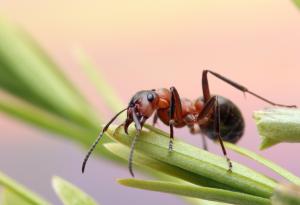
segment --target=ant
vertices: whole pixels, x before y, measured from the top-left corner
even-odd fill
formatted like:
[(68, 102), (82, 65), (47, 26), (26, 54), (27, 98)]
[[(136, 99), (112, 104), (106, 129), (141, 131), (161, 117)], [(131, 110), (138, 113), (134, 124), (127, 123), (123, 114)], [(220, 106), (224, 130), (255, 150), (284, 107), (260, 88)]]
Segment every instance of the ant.
[[(128, 127), (134, 121), (136, 129), (136, 134), (132, 141), (128, 164), (130, 173), (134, 178), (134, 174), (132, 169), (133, 153), (135, 147), (136, 141), (140, 134), (146, 120), (154, 114), (153, 125), (157, 122), (158, 118), (165, 124), (169, 126), (170, 130), (169, 152), (173, 151), (174, 127), (179, 128), (188, 126), (192, 134), (198, 133), (202, 133), (203, 147), (207, 151), (207, 147), (204, 135), (215, 141), (218, 140), (221, 146), (223, 154), (227, 161), (228, 165), (228, 171), (231, 172), (232, 168), (232, 164), (230, 159), (227, 154), (223, 141), (227, 141), (235, 144), (243, 136), (245, 124), (243, 117), (238, 107), (230, 100), (218, 95), (211, 95), (210, 93), (207, 75), (208, 73), (225, 82), (244, 93), (248, 93), (259, 99), (268, 103), (274, 106), (288, 107), (293, 108), (297, 106), (291, 105), (284, 105), (275, 103), (249, 90), (245, 87), (221, 75), (210, 70), (203, 70), (202, 75), (202, 82), (203, 96), (193, 101), (185, 98), (180, 98), (175, 86), (168, 89), (164, 88), (140, 91), (135, 94), (130, 101), (128, 106), (115, 115), (105, 126), (94, 143), (91, 147), (82, 164), (82, 173), (84, 172), (87, 160), (109, 126), (122, 112), (127, 111), (127, 118), (123, 124), (125, 133), (128, 134)], [(201, 129), (197, 133), (195, 126)]]

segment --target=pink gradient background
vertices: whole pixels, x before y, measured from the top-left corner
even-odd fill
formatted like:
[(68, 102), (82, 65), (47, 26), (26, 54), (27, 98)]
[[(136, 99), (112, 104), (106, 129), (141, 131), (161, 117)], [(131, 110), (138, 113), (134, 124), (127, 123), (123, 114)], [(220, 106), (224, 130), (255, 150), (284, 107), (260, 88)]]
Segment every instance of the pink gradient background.
[[(73, 48), (78, 46), (86, 50), (96, 63), (112, 86), (116, 89), (125, 104), (137, 90), (153, 88), (176, 86), (181, 95), (192, 99), (201, 95), (201, 71), (206, 67), (227, 76), (268, 98), (281, 103), (300, 105), (299, 90), (300, 58), (300, 13), (290, 1), (271, 0), (237, 1), (181, 1), (177, 0), (153, 1), (53, 1), (43, 1), (33, 0), (21, 1), (0, 1), (0, 13), (12, 19), (27, 29), (50, 53), (90, 100), (99, 109), (103, 106), (94, 89), (82, 75), (72, 54)], [(170, 195), (131, 189), (119, 186), (115, 182), (116, 178), (130, 177), (128, 171), (101, 159), (91, 160), (86, 174), (81, 176), (80, 169), (81, 161), (86, 151), (77, 145), (25, 125), (0, 113), (0, 169), (56, 204), (59, 202), (50, 186), (51, 175), (59, 175), (78, 185), (102, 204), (184, 204), (181, 200)], [(248, 95), (245, 100), (242, 93), (211, 77), (210, 82), (212, 92), (228, 97), (238, 104), (243, 112), (246, 120), (246, 134), (239, 144), (257, 152), (299, 175), (300, 171), (298, 155), (299, 144), (281, 144), (262, 152), (258, 151), (259, 139), (252, 116), (252, 111), (269, 106)], [(232, 158), (280, 180), (281, 178), (257, 164), (230, 152)], [(186, 129), (178, 129), (175, 133), (180, 136), (186, 136), (185, 140), (201, 147), (200, 136), (191, 136)], [(220, 147), (210, 144), (210, 151), (221, 154)], [(107, 119), (113, 115), (104, 110)], [(144, 177), (140, 173), (137, 177)]]

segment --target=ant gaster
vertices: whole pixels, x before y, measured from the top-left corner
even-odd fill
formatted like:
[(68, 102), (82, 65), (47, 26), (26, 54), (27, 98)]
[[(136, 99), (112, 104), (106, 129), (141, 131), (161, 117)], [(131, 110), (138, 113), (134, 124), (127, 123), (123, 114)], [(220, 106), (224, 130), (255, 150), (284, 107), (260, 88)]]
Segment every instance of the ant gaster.
[(218, 140), (221, 146), (223, 154), (228, 162), (229, 172), (232, 168), (232, 164), (227, 154), (223, 141), (228, 141), (235, 144), (243, 135), (245, 126), (243, 117), (238, 107), (232, 102), (224, 97), (210, 94), (207, 75), (209, 73), (239, 90), (245, 93), (249, 93), (257, 98), (274, 106), (291, 107), (297, 107), (293, 105), (284, 105), (275, 103), (254, 93), (243, 86), (219, 74), (209, 70), (202, 71), (202, 81), (203, 97), (197, 99), (193, 101), (185, 98), (180, 98), (175, 86), (168, 89), (165, 88), (139, 91), (131, 99), (128, 106), (115, 115), (106, 125), (90, 149), (84, 160), (82, 167), (82, 173), (84, 171), (87, 160), (108, 127), (122, 112), (127, 111), (127, 118), (123, 124), (126, 135), (129, 125), (134, 121), (136, 129), (136, 134), (132, 141), (129, 159), (129, 168), (130, 174), (134, 177), (132, 167), (133, 153), (136, 141), (139, 136), (144, 124), (148, 118), (154, 114), (153, 125), (159, 119), (170, 128), (169, 152), (173, 150), (174, 127), (179, 128), (188, 126), (192, 133), (196, 133), (195, 126), (200, 128), (199, 133), (203, 134), (202, 136), (203, 142), (203, 147), (207, 150), (206, 142), (203, 136), (204, 135), (213, 140)]

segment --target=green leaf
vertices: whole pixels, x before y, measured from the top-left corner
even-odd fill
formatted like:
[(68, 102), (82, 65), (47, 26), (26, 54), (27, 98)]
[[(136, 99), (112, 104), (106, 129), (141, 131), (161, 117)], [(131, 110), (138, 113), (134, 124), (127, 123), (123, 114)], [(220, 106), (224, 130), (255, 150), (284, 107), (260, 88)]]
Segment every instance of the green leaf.
[[(35, 106), (19, 99), (10, 95), (6, 93), (0, 92), (0, 111), (4, 112), (12, 116), (43, 129), (58, 134), (62, 136), (73, 140), (89, 148), (94, 139), (98, 135), (100, 128), (96, 128), (92, 129), (87, 127), (76, 124), (58, 116), (54, 113), (50, 113)], [(116, 157), (109, 152), (104, 149), (101, 149), (102, 143), (108, 142), (112, 141), (108, 137), (104, 137), (99, 145), (101, 147), (94, 151), (100, 153), (107, 158), (109, 157), (111, 160), (115, 160), (120, 161), (120, 159)]]
[(272, 198), (271, 197), (272, 203), (272, 205), (300, 205), (300, 188), (299, 186), (291, 185), (280, 185), (276, 190)]
[(121, 179), (117, 181), (123, 185), (136, 188), (149, 190), (170, 193), (185, 196), (193, 197), (198, 198), (209, 200), (222, 202), (243, 205), (269, 205), (271, 204), (269, 199), (267, 199), (247, 194), (230, 191), (220, 189), (210, 188), (192, 185), (167, 182), (157, 181), (148, 181), (132, 179)]
[(3, 205), (31, 205), (35, 203), (30, 203), (30, 202), (24, 199), (24, 198), (13, 192), (8, 189), (4, 189), (2, 195), (2, 202), (0, 204)]
[(18, 27), (13, 25), (8, 21), (2, 18), (0, 20), (0, 75), (1, 77), (0, 86), (1, 88), (13, 93), (21, 98), (38, 106), (52, 111), (70, 120), (87, 125), (95, 125), (95, 114), (90, 110), (89, 106), (79, 92), (79, 91), (74, 88), (61, 71), (44, 52), (23, 30)]
[(267, 109), (254, 112), (254, 117), (260, 135), (264, 139), (261, 145), (261, 149), (264, 149), (278, 143), (283, 142), (300, 142), (300, 109), (282, 108), (271, 108)]
[[(211, 187), (217, 187), (230, 189), (230, 187), (223, 185), (221, 185), (213, 181), (186, 171), (177, 167), (172, 166), (153, 159), (139, 153), (135, 153), (135, 155), (133, 163), (141, 167), (146, 167), (152, 170), (144, 170), (149, 172), (157, 178), (174, 182), (182, 183), (187, 182), (194, 183), (198, 185), (206, 186)], [(128, 160), (129, 152), (129, 148), (121, 144), (117, 143), (105, 143), (104, 147), (114, 154), (124, 159)], [(228, 204), (197, 199), (194, 198), (184, 197), (184, 201), (194, 205), (228, 205)], [(161, 172), (165, 174), (172, 177), (168, 177), (165, 175), (157, 174)], [(153, 173), (154, 170), (157, 173)]]
[(91, 134), (88, 130), (78, 126), (67, 120), (56, 115), (43, 110), (31, 104), (21, 100), (6, 93), (1, 92), (0, 99), (0, 111), (6, 112), (10, 115), (18, 118), (35, 125), (39, 127), (43, 128), (49, 131), (68, 136), (72, 136), (78, 138), (81, 142), (89, 134)]
[[(0, 172), (0, 186), (4, 187), (7, 190), (11, 192), (15, 195), (17, 195), (20, 200), (22, 199), (22, 200), (26, 201), (26, 203), (34, 205), (49, 205), (49, 203), (40, 197), (23, 186), (19, 184), (12, 179)], [(5, 199), (8, 200), (12, 200), (10, 199)]]
[(226, 148), (228, 148), (253, 160), (258, 162), (263, 165), (264, 165), (272, 170), (281, 176), (285, 178), (291, 182), (295, 184), (300, 185), (300, 178), (293, 174), (287, 170), (278, 165), (271, 161), (266, 159), (263, 157), (251, 151), (241, 147), (239, 147), (233, 144), (225, 142), (224, 145), (225, 143)]
[(186, 197), (184, 199), (186, 202), (191, 204), (192, 205), (232, 205), (228, 203), (227, 203), (212, 201), (205, 200), (196, 198)]
[(73, 185), (65, 180), (59, 177), (53, 177), (52, 184), (53, 187), (55, 191), (60, 198), (64, 205), (96, 205), (97, 203), (89, 196), (78, 188)]
[[(169, 137), (158, 132), (148, 131), (144, 130), (138, 140), (136, 147), (136, 151), (140, 152), (144, 155), (176, 167), (178, 167), (187, 171), (212, 180), (230, 187), (241, 192), (247, 193), (263, 197), (270, 197), (277, 183), (271, 179), (246, 167), (235, 162), (233, 162), (233, 169), (231, 173), (228, 172), (228, 164), (224, 158), (213, 154), (177, 140), (174, 141), (174, 149), (171, 154), (168, 150)], [(108, 131), (109, 135), (115, 140), (127, 146), (130, 146), (132, 138), (135, 134), (135, 129), (131, 128), (129, 130), (129, 135), (127, 135), (122, 131), (119, 130), (113, 135), (115, 127), (112, 126)]]
[[(223, 184), (221, 184), (215, 181), (208, 178), (203, 177), (180, 168), (164, 163), (139, 153), (135, 153), (134, 159), (133, 163), (139, 166), (151, 168), (153, 172), (153, 170), (155, 170), (161, 172), (170, 176), (178, 178), (188, 182), (203, 186), (212, 187), (231, 189), (230, 187)], [(128, 160), (129, 152), (130, 152), (129, 148), (121, 144), (117, 143), (107, 143), (103, 145), (107, 149), (112, 153), (126, 160)]]
[[(98, 134), (101, 128), (96, 113), (87, 102), (78, 90), (64, 74), (61, 68), (53, 62), (53, 61), (31, 36), (30, 36), (21, 28), (12, 24), (4, 18), (0, 18), (0, 88), (4, 90), (0, 94), (0, 110), (12, 116), (39, 127), (72, 139), (79, 142), (85, 146), (90, 146)], [(105, 156), (110, 156), (113, 160), (117, 160), (114, 156), (106, 152)], [(104, 149), (97, 149), (97, 152), (105, 153)], [(106, 142), (110, 140), (105, 137), (101, 142)], [(4, 92), (10, 93), (8, 95), (2, 93)]]
[(300, 8), (300, 0), (292, 0), (297, 7)]

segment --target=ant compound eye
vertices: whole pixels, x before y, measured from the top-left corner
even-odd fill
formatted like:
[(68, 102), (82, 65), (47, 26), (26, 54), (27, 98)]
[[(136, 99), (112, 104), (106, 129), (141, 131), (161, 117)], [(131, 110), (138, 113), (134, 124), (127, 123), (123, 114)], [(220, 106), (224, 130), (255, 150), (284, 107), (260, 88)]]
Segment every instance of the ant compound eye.
[(147, 96), (147, 100), (150, 102), (152, 102), (154, 99), (154, 95), (151, 93), (150, 92)]

